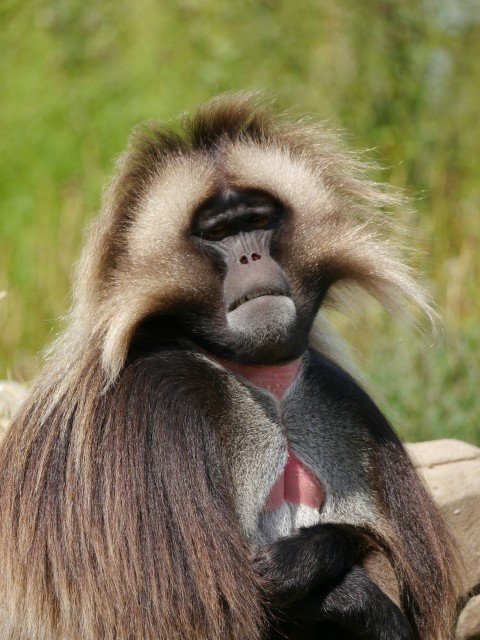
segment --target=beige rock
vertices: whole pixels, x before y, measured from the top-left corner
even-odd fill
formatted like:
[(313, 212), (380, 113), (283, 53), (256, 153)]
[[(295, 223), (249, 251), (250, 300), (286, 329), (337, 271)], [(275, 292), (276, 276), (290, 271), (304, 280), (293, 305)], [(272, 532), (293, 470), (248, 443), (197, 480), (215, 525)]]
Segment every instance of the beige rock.
[(436, 440), (436, 441), (417, 443), (408, 445), (408, 449), (417, 465), (456, 539), (466, 566), (468, 592), (480, 583), (480, 448), (457, 440)]
[(480, 457), (480, 450), (477, 446), (455, 439), (441, 439), (431, 441), (406, 444), (408, 450), (418, 467), (431, 467), (466, 459), (474, 459)]
[[(479, 589), (480, 581), (480, 448), (457, 440), (439, 440), (412, 444), (407, 446), (410, 453), (440, 509), (456, 540), (465, 565), (465, 595)], [(459, 618), (456, 633), (456, 640), (480, 640), (480, 595), (469, 599)]]
[(456, 640), (480, 640), (480, 594), (470, 599), (470, 600), (461, 613), (459, 617), (456, 632)]

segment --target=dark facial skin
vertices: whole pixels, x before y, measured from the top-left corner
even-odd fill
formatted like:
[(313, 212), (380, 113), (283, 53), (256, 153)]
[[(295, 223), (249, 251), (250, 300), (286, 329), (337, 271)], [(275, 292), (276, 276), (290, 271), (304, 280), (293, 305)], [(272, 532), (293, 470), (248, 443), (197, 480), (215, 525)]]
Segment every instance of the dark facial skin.
[(193, 240), (204, 252), (208, 253), (221, 271), (223, 279), (222, 298), (215, 312), (215, 318), (196, 317), (191, 330), (198, 342), (214, 354), (250, 364), (279, 364), (297, 358), (306, 349), (307, 337), (314, 314), (305, 315), (300, 309), (287, 274), (275, 254), (276, 241), (288, 213), (280, 203), (265, 193), (256, 191), (229, 192), (206, 203), (198, 213), (193, 230)]

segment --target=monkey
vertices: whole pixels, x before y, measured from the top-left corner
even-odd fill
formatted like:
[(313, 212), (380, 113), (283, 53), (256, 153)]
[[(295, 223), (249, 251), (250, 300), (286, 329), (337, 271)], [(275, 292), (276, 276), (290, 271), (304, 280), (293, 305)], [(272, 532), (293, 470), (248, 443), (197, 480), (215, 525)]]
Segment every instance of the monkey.
[[(7, 640), (221, 640), (327, 639), (436, 640), (449, 638), (458, 598), (458, 570), (455, 546), (393, 428), (343, 361), (329, 331), (320, 323), (326, 309), (343, 301), (355, 312), (351, 291), (365, 291), (395, 310), (414, 303), (431, 318), (434, 312), (425, 293), (389, 236), (387, 210), (398, 204), (398, 195), (370, 179), (368, 162), (347, 149), (337, 134), (319, 123), (282, 115), (255, 94), (221, 95), (171, 124), (148, 123), (134, 130), (128, 149), (119, 159), (99, 217), (93, 222), (76, 273), (73, 301), (66, 327), (48, 352), (44, 368), (0, 444), (0, 638)], [(368, 568), (368, 559), (380, 557), (395, 578), (396, 594), (389, 592)]]

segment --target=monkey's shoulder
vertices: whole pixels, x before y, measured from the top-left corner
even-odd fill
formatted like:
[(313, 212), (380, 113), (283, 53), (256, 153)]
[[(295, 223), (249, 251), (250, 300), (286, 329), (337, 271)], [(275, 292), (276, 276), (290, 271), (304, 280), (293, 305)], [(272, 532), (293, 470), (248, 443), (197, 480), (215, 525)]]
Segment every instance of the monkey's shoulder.
[(305, 389), (307, 386), (314, 387), (329, 395), (338, 398), (345, 397), (350, 398), (354, 402), (372, 402), (371, 398), (354, 377), (338, 364), (319, 352), (310, 348), (304, 358), (304, 365), (301, 371), (301, 383)]
[(282, 422), (285, 426), (303, 424), (325, 431), (335, 429), (358, 434), (363, 431), (378, 437), (397, 439), (387, 420), (370, 396), (354, 378), (337, 364), (318, 352), (310, 350), (304, 355), (302, 365), (294, 382), (288, 389), (279, 403), (275, 400), (274, 394), (257, 386), (240, 374), (227, 369), (222, 363), (195, 349), (181, 346), (164, 349), (142, 358), (141, 372), (151, 371), (150, 385), (153, 379), (158, 393), (173, 394), (187, 405), (194, 402), (201, 413), (209, 406), (215, 405), (227, 413), (236, 409), (235, 413), (243, 406), (246, 410), (265, 413), (271, 421)]
[(328, 429), (334, 428), (358, 433), (364, 431), (372, 436), (398, 440), (387, 419), (367, 391), (346, 370), (317, 351), (309, 350), (304, 359), (304, 363), (296, 381), (285, 397), (283, 412), (286, 422), (298, 422), (300, 415), (305, 422), (321, 425)]

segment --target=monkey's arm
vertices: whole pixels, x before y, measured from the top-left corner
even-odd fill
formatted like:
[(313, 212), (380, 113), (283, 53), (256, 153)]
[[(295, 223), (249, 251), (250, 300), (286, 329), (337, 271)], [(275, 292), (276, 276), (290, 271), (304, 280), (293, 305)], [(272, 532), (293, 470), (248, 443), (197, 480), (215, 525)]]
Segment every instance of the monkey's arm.
[(304, 640), (317, 637), (318, 623), (322, 623), (322, 640), (332, 640), (360, 638), (364, 640), (411, 640), (412, 631), (403, 613), (370, 578), (358, 564), (338, 578), (319, 587), (292, 607), (290, 613), (296, 624), (307, 623), (313, 631), (312, 636), (302, 630), (300, 637)]
[(316, 587), (339, 576), (354, 565), (359, 556), (362, 543), (359, 531), (354, 527), (347, 525), (320, 524), (307, 528), (303, 528), (294, 534), (260, 547), (256, 552), (253, 558), (254, 567), (259, 574), (266, 579), (271, 589), (271, 595), (276, 605), (283, 606), (289, 605), (302, 599)]
[(356, 638), (410, 638), (409, 624), (400, 610), (367, 575), (358, 564), (368, 548), (382, 540), (381, 521), (375, 496), (380, 487), (374, 473), (379, 445), (371, 446), (378, 432), (402, 449), (385, 419), (365, 393), (350, 377), (333, 364), (312, 353), (302, 375), (283, 406), (283, 418), (286, 423), (290, 445), (295, 454), (305, 462), (325, 484), (327, 497), (321, 516), (324, 523), (303, 529), (289, 537), (279, 539), (256, 552), (255, 565), (271, 586), (273, 603), (292, 614), (297, 621), (342, 621)]
[[(365, 640), (407, 640), (411, 638), (411, 630), (403, 613), (371, 579), (359, 565), (353, 566), (359, 556), (364, 545), (361, 532), (353, 526), (321, 524), (299, 530), (296, 534), (259, 548), (254, 557), (254, 566), (265, 580), (271, 590), (269, 595), (275, 606), (280, 608), (282, 619), (293, 622), (293, 628), (287, 632), (291, 638), (299, 624), (302, 640), (317, 637), (318, 625), (322, 625), (322, 640), (345, 638), (338, 634), (348, 632), (348, 638), (361, 638)], [(334, 624), (331, 637), (323, 623)], [(306, 622), (308, 629), (302, 627)], [(311, 637), (308, 628), (313, 632)]]

